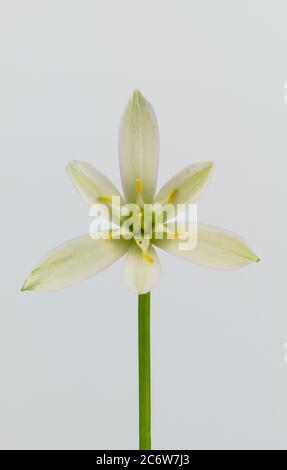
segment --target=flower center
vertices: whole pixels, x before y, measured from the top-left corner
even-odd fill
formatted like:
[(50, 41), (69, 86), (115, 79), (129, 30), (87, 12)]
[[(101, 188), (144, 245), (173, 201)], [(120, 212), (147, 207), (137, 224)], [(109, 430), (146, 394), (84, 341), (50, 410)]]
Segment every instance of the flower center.
[[(154, 263), (154, 258), (150, 255), (149, 250), (150, 245), (153, 238), (163, 238), (163, 236), (172, 234), (177, 238), (178, 232), (173, 232), (168, 228), (167, 221), (173, 219), (175, 215), (173, 201), (177, 193), (177, 188), (172, 189), (165, 200), (152, 204), (145, 204), (142, 196), (143, 188), (143, 182), (138, 176), (135, 180), (135, 186), (138, 196), (135, 204), (126, 204), (120, 208), (119, 214), (120, 228), (115, 230), (110, 230), (107, 237), (112, 239), (115, 235), (130, 239), (133, 238), (135, 242), (141, 251), (144, 258), (150, 263)], [(113, 203), (112, 197), (101, 195), (99, 199), (109, 204)]]

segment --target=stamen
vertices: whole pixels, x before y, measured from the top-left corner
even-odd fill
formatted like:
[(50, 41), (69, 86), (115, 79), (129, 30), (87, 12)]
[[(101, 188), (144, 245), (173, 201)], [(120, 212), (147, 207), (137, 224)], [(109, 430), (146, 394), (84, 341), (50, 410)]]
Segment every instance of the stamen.
[(110, 229), (105, 233), (104, 238), (106, 240), (116, 239), (120, 239), (121, 235), (121, 229)]
[(107, 235), (108, 239), (112, 239), (113, 235), (113, 230), (109, 230)]
[(142, 193), (142, 188), (143, 190), (142, 183), (142, 182), (140, 178), (136, 178), (135, 182), (136, 186), (136, 190), (138, 193)]
[(154, 263), (154, 258), (147, 253), (148, 252), (143, 252), (142, 254), (145, 259), (150, 263)]
[(172, 202), (177, 192), (177, 190), (175, 187), (169, 194), (167, 198), (167, 202), (170, 203)]
[(112, 198), (110, 196), (102, 195), (103, 196), (99, 196), (98, 199), (103, 201), (104, 202), (112, 203)]

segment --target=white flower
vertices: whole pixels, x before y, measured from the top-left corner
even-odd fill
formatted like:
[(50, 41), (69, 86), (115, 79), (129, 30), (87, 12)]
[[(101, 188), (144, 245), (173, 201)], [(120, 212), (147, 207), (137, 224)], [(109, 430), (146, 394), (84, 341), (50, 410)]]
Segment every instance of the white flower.
[[(160, 279), (160, 262), (153, 245), (192, 262), (209, 267), (222, 268), (233, 268), (240, 267), (259, 260), (246, 243), (237, 236), (227, 231), (202, 225), (198, 225), (197, 244), (193, 250), (179, 250), (178, 238), (160, 240), (155, 237), (155, 228), (153, 224), (148, 239), (134, 235), (129, 241), (123, 238), (115, 239), (110, 237), (94, 239), (87, 235), (67, 242), (54, 250), (36, 266), (26, 280), (22, 290), (51, 291), (67, 287), (92, 276), (111, 264), (125, 254), (124, 269), (124, 278), (131, 289), (138, 294), (147, 293)], [(212, 173), (213, 166), (212, 162), (206, 162), (193, 164), (179, 172), (164, 185), (155, 196), (157, 178), (159, 151), (159, 140), (157, 120), (152, 107), (144, 98), (139, 91), (134, 91), (122, 118), (119, 136), (119, 153), (122, 184), (124, 193), (124, 199), (110, 180), (88, 163), (80, 161), (74, 161), (69, 164), (67, 169), (73, 183), (85, 200), (90, 204), (103, 203), (110, 209), (113, 196), (119, 196), (122, 205), (126, 203), (137, 203), (141, 207), (146, 203), (160, 203), (163, 208), (166, 203), (183, 204), (195, 202), (205, 188)], [(120, 227), (125, 222), (122, 216), (119, 220)]]

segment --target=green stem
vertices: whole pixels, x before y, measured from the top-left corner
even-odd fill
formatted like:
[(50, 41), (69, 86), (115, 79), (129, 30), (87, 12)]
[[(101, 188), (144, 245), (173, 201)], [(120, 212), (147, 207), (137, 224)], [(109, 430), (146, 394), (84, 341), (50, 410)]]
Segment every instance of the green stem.
[(139, 295), (138, 300), (138, 344), (139, 366), (139, 450), (151, 450), (151, 392), (150, 369), (150, 293)]

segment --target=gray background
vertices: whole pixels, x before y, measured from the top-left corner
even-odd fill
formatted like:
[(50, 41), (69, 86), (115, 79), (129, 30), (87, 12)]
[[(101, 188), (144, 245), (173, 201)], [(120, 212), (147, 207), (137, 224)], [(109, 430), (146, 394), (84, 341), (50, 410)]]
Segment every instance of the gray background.
[(120, 1), (1, 1), (0, 5), (0, 88), (1, 220), (0, 410), (0, 447), (4, 449), (79, 449), (104, 449), (137, 448), (137, 298), (126, 287), (121, 276), (122, 260), (85, 283), (55, 294), (19, 293), (23, 281), (34, 264), (48, 251), (63, 241), (87, 232), (90, 221), (88, 208), (71, 185), (65, 172), (65, 163), (75, 158), (88, 160), (120, 186), (117, 153), (117, 138), (120, 115), (132, 89), (139, 88), (154, 106), (160, 123), (161, 147), (159, 186), (188, 163), (211, 159), (217, 164), (214, 178), (199, 204), (199, 221), (230, 229), (244, 236), (262, 259), (261, 263), (242, 270), (223, 272), (200, 268), (161, 252), (163, 278), (152, 294), (153, 415), (153, 448), (172, 449), (287, 448), (287, 366), (284, 359), (287, 336), (286, 287), (286, 140), (287, 106), (284, 99), (287, 76), (287, 2), (282, 0)]

